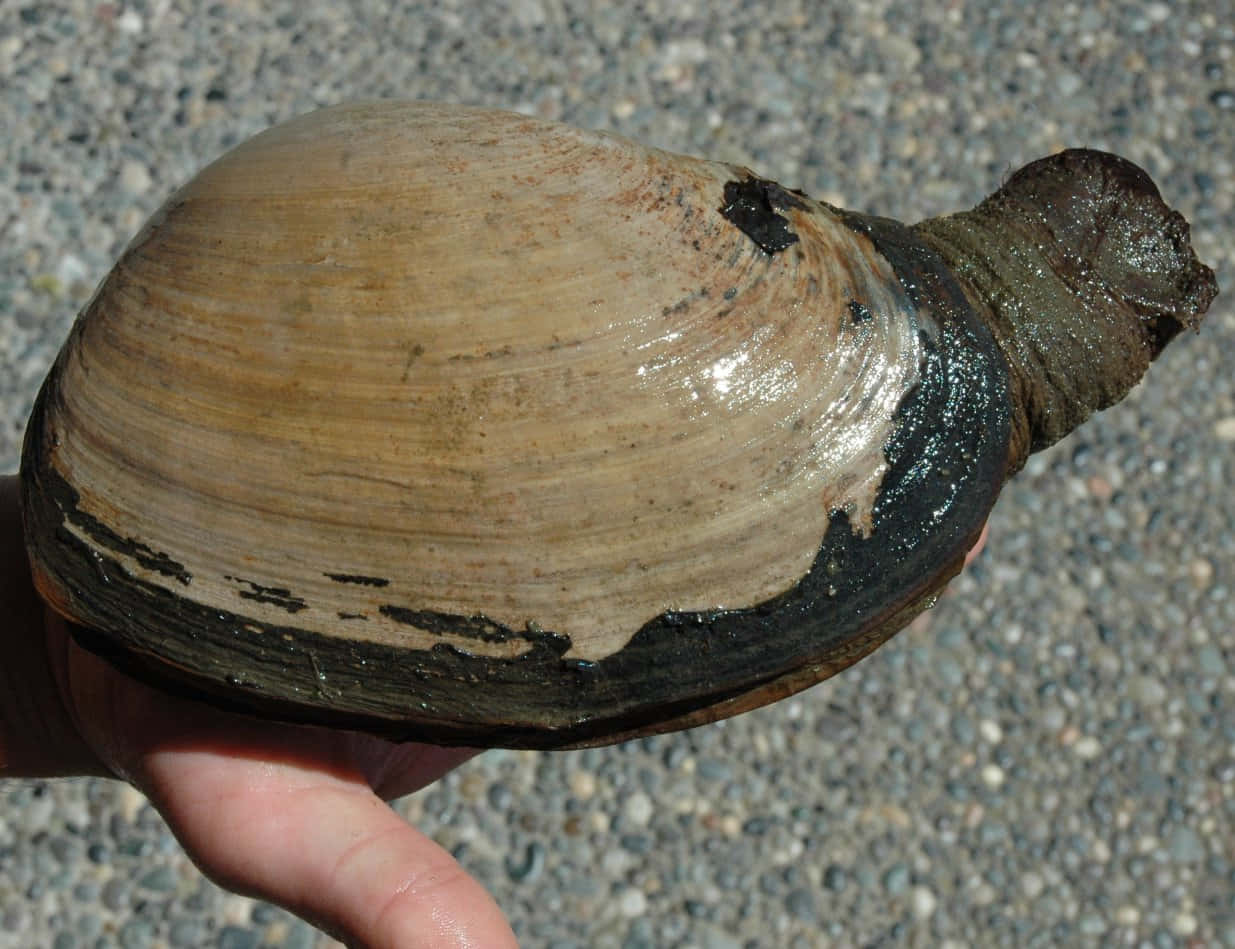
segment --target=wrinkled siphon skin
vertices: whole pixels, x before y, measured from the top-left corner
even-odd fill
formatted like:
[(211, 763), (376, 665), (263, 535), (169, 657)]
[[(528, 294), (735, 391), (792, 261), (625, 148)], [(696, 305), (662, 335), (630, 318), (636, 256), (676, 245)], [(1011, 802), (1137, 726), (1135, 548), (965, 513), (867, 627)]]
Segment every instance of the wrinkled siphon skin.
[(1136, 166), (1111, 154), (1073, 149), (1028, 165), (973, 211), (907, 226), (830, 207), (739, 167), (677, 155), (519, 115), (388, 101), (328, 109), (277, 127), (231, 151), (171, 197), (133, 242), (77, 320), (34, 406), (22, 460), (23, 505), (35, 584), (85, 645), (154, 684), (255, 714), (443, 743), (545, 747), (603, 743), (713, 721), (791, 694), (854, 663), (911, 620), (959, 569), (1005, 481), (1026, 458), (1126, 394), (1173, 335), (1197, 325), (1218, 288), (1189, 246), (1187, 225)]
[(1012, 379), (1018, 429), (1014, 443), (1027, 442), (1025, 453), (1041, 450), (1061, 439), (1093, 413), (1121, 401), (1169, 341), (1185, 328), (1196, 329), (1218, 289), (1212, 271), (1197, 261), (1189, 243), (1189, 227), (1181, 214), (1167, 209), (1149, 177), (1131, 162), (1107, 153), (1075, 148), (1024, 167), (973, 211), (921, 222), (914, 229), (957, 275), (998, 340)]

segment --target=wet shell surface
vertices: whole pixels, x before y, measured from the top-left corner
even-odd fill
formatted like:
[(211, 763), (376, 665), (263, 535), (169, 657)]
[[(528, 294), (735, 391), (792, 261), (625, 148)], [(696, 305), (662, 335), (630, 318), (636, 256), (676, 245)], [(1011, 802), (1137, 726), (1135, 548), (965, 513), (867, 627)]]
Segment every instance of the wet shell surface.
[[(690, 158), (524, 116), (411, 103), (380, 103), (328, 109), (274, 128), (231, 151), (171, 197), (133, 242), (80, 316), (34, 408), (23, 463), (25, 515), (36, 584), (85, 644), (153, 683), (259, 714), (439, 742), (547, 747), (606, 741), (705, 722), (784, 696), (850, 665), (911, 619), (958, 569), (1008, 474), (1024, 461), (1034, 383), (978, 300), (981, 276), (943, 262), (960, 238), (842, 212), (731, 165)], [(1120, 347), (1161, 348), (1151, 332)]]

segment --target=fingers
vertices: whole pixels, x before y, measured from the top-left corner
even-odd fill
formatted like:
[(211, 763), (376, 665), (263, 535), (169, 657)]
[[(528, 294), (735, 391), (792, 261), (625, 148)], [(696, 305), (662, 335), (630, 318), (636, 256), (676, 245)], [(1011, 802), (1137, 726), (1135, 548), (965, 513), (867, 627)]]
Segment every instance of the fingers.
[(349, 759), (359, 764), (368, 784), (378, 796), (387, 801), (410, 794), (431, 783), (476, 755), (479, 749), (441, 746), (412, 743), (392, 743), (359, 733), (349, 733), (347, 740)]
[(279, 903), (357, 947), (515, 947), (513, 935), (493, 900), (442, 848), (407, 824), (369, 788), (393, 797), (431, 783), (474, 751), (389, 743), (359, 734), (263, 722), (164, 695), (122, 675), (68, 641), (61, 676), (80, 728), (113, 771), (132, 781), (153, 800), (195, 863), (224, 887)]
[(981, 532), (977, 540), (967, 554), (965, 560), (965, 566), (969, 566), (980, 555), (986, 544), (988, 536), (989, 524), (984, 524)]
[(272, 763), (202, 751), (173, 750), (153, 753), (145, 765), (151, 793), (189, 854), (223, 886), (279, 903), (353, 945), (375, 949), (431, 947), (514, 947), (515, 939), (494, 901), (442, 848), (409, 825), (367, 787), (362, 778), (323, 773), (296, 762)]

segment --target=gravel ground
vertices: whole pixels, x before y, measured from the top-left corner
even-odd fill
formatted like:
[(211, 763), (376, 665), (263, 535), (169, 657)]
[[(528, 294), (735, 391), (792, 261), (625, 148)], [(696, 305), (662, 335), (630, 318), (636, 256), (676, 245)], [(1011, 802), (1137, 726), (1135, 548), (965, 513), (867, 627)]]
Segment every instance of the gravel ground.
[[(395, 96), (501, 106), (623, 133), (662, 147), (739, 162), (831, 202), (912, 220), (972, 204), (1021, 162), (1070, 144), (1113, 149), (1142, 164), (1193, 224), (1196, 246), (1226, 289), (1199, 335), (1178, 341), (1133, 396), (1030, 464), (997, 505), (988, 550), (933, 611), (860, 666), (791, 700), (720, 725), (602, 750), (549, 754), (491, 751), (399, 807), (493, 889), (526, 947), (1071, 946), (1235, 946), (1235, 381), (1235, 209), (1235, 11), (1230, 0), (1201, 3), (835, 3), (782, 2), (510, 3), (29, 3), (0, 0), (0, 459), (12, 471), (33, 394), (73, 316), (129, 237), (172, 188), (226, 147), (277, 120), (342, 99)], [(116, 782), (77, 780), (0, 785), (0, 947), (319, 946), (332, 943), (280, 910), (222, 892), (199, 876), (143, 797)]]

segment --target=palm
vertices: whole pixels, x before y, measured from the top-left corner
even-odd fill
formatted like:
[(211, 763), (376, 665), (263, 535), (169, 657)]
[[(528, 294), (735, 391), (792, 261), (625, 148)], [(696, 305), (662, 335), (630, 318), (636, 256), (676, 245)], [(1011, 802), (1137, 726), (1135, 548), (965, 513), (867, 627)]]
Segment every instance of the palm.
[(60, 619), (48, 616), (49, 646), (64, 701), (85, 739), (106, 767), (147, 793), (198, 866), (225, 887), (275, 901), (358, 946), (514, 946), (514, 938), (492, 899), (446, 852), (401, 819), (384, 801), (413, 791), (433, 781), (474, 754), (471, 750), (389, 742), (350, 732), (266, 723), (167, 695), (138, 684), (74, 644)]

